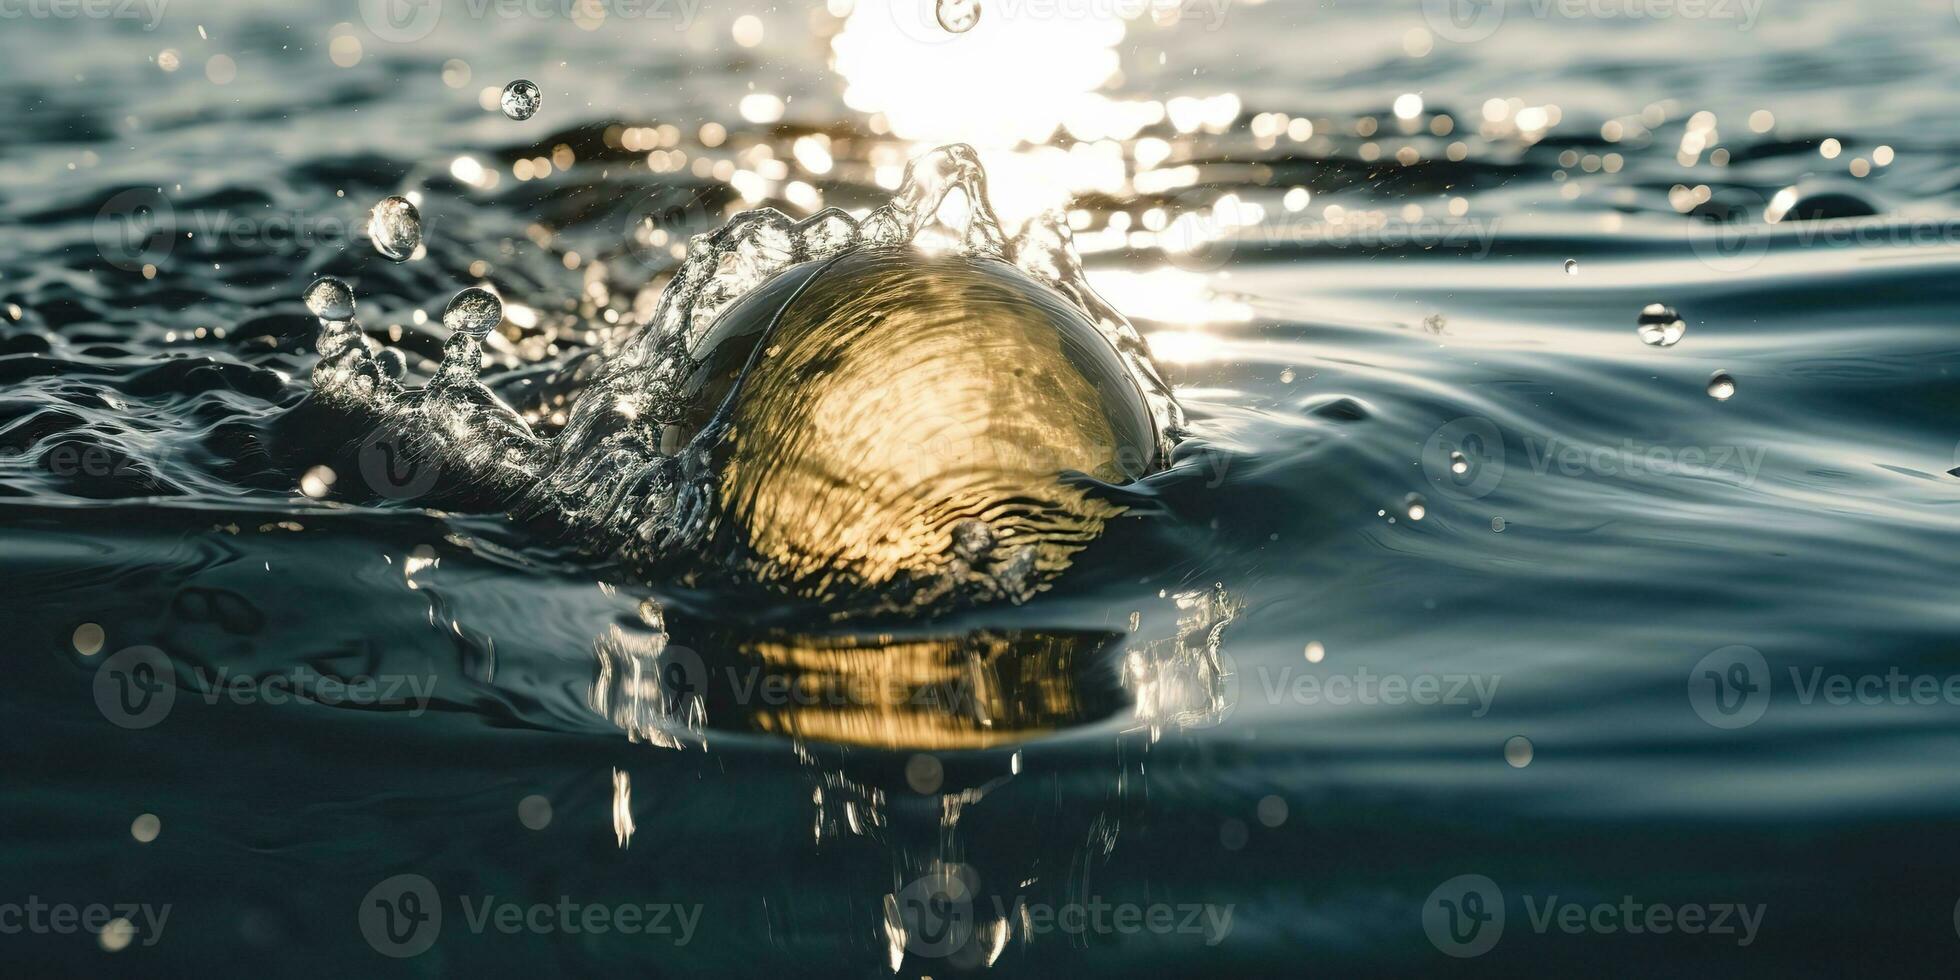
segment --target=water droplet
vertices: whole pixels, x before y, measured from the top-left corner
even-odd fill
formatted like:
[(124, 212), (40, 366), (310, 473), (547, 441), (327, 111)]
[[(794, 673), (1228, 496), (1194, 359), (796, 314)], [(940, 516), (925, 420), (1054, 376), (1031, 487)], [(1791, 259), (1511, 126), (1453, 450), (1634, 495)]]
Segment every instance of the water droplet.
[(393, 261), (400, 262), (411, 258), (422, 243), (422, 224), (418, 209), (404, 197), (390, 196), (376, 205), (370, 215), (368, 234), (377, 252)]
[(1325, 646), (1319, 641), (1312, 641), (1306, 644), (1304, 652), (1306, 660), (1311, 663), (1318, 663), (1325, 659)]
[(1462, 474), (1467, 473), (1470, 467), (1468, 459), (1462, 452), (1453, 450), (1450, 454), (1450, 468), (1453, 474)]
[(1503, 532), (1507, 526), (1506, 520), (1501, 517), (1493, 517), (1491, 521), (1491, 529), (1495, 532)]
[(350, 287), (343, 281), (334, 277), (321, 277), (311, 284), (302, 295), (304, 303), (315, 316), (323, 320), (338, 322), (351, 320), (355, 312), (355, 299)]
[(442, 318), (443, 325), (453, 333), (464, 333), (477, 338), (484, 337), (502, 321), (503, 311), (500, 299), (489, 291), (480, 287), (470, 287), (456, 293), (445, 309)]
[(1648, 346), (1671, 347), (1680, 341), (1685, 333), (1686, 326), (1674, 309), (1663, 304), (1655, 303), (1644, 307), (1638, 318), (1637, 334), (1640, 340)]
[(161, 825), (160, 819), (153, 814), (145, 813), (136, 817), (131, 826), (131, 833), (133, 838), (140, 843), (148, 843), (156, 840), (160, 833)]
[(1404, 498), (1403, 504), (1406, 515), (1410, 521), (1421, 521), (1426, 515), (1426, 500), (1421, 494), (1411, 493)]
[(1280, 372), (1279, 379), (1282, 383), (1291, 384), (1295, 381), (1296, 377), (1295, 371), (1289, 367), (1284, 369)]
[(1504, 744), (1503, 750), (1505, 761), (1514, 768), (1522, 769), (1532, 762), (1535, 750), (1532, 742), (1526, 736), (1519, 735), (1510, 737)]
[(938, 0), (936, 7), (936, 17), (941, 27), (952, 33), (958, 34), (967, 32), (977, 24), (981, 11), (979, 0)]
[(502, 93), (500, 101), (502, 111), (509, 119), (521, 121), (531, 118), (540, 108), (542, 100), (542, 93), (536, 84), (527, 79), (516, 79), (507, 84)]
[(1736, 393), (1737, 384), (1734, 378), (1726, 371), (1718, 370), (1711, 375), (1707, 384), (1707, 392), (1709, 396), (1719, 401), (1726, 401)]
[(1576, 275), (1578, 270), (1578, 264), (1576, 259), (1567, 259), (1564, 264), (1564, 270), (1567, 275)]
[(405, 355), (398, 349), (391, 347), (384, 347), (374, 355), (375, 361), (383, 375), (393, 380), (401, 380), (406, 374), (407, 363)]

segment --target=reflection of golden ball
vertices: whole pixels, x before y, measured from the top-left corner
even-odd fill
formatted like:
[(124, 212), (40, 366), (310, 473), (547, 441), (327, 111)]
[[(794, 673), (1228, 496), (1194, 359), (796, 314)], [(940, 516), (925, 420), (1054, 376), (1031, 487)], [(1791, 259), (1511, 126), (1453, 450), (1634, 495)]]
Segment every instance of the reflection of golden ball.
[(903, 248), (861, 252), (789, 270), (725, 312), (704, 342), (692, 428), (718, 412), (728, 427), (715, 451), (722, 534), (739, 535), (759, 578), (814, 595), (829, 595), (837, 585), (878, 588), (902, 581), (926, 588), (960, 579), (984, 593), (1020, 598), (1063, 567), (1119, 510), (1062, 479), (1071, 470), (1117, 484), (1157, 468), (1154, 425), (1135, 381), (1083, 312), (1005, 261), (957, 255), (933, 256)]

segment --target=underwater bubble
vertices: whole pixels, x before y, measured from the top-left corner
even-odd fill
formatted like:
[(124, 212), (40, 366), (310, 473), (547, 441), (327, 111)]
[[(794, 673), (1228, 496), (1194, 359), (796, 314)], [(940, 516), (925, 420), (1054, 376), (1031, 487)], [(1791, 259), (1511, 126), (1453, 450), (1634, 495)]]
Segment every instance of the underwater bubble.
[(1643, 308), (1637, 320), (1637, 333), (1641, 341), (1648, 346), (1671, 347), (1680, 341), (1685, 333), (1685, 324), (1674, 309), (1663, 304), (1653, 303)]
[(1532, 762), (1535, 752), (1533, 744), (1527, 737), (1520, 735), (1510, 737), (1504, 744), (1503, 751), (1505, 760), (1511, 767), (1521, 769), (1527, 766)]
[(342, 280), (329, 276), (317, 279), (302, 294), (303, 302), (315, 316), (323, 320), (338, 322), (351, 321), (355, 312), (355, 299), (350, 287)]
[(976, 25), (981, 12), (980, 0), (937, 0), (935, 14), (940, 26), (949, 32), (957, 34), (969, 31)]
[(411, 258), (422, 243), (422, 224), (419, 210), (404, 197), (391, 196), (378, 203), (371, 212), (368, 228), (368, 234), (377, 252), (396, 263)]
[(1270, 828), (1277, 828), (1286, 822), (1289, 810), (1287, 802), (1277, 795), (1268, 795), (1260, 800), (1256, 808), (1256, 813), (1261, 824)]
[(77, 627), (73, 632), (71, 639), (76, 651), (84, 657), (93, 656), (101, 650), (106, 641), (106, 631), (99, 625), (92, 622), (86, 622)]
[(1426, 515), (1426, 500), (1422, 495), (1415, 493), (1409, 493), (1403, 500), (1404, 511), (1410, 521), (1421, 521)]
[(462, 333), (479, 338), (484, 337), (502, 321), (503, 311), (500, 299), (489, 291), (480, 287), (470, 287), (456, 293), (445, 309), (442, 318), (443, 325), (453, 333)]
[(502, 93), (500, 101), (502, 111), (509, 119), (521, 121), (531, 118), (540, 108), (542, 100), (542, 93), (536, 84), (527, 79), (516, 79), (507, 84)]
[(406, 374), (407, 364), (406, 357), (400, 350), (390, 347), (385, 347), (374, 355), (376, 363), (384, 376), (394, 380), (401, 380)]
[(520, 822), (526, 828), (534, 831), (543, 830), (551, 824), (553, 813), (551, 803), (546, 797), (539, 795), (531, 795), (523, 798), (519, 803), (517, 809)]
[(1470, 467), (1467, 457), (1460, 451), (1452, 450), (1450, 454), (1450, 468), (1452, 473), (1461, 475), (1468, 472)]
[(1719, 370), (1710, 375), (1707, 385), (1707, 392), (1709, 396), (1719, 401), (1726, 401), (1736, 393), (1737, 384), (1732, 375), (1725, 371)]
[(910, 756), (905, 766), (904, 772), (907, 783), (914, 791), (923, 795), (930, 795), (938, 791), (943, 782), (943, 767), (939, 760), (933, 755), (922, 753)]

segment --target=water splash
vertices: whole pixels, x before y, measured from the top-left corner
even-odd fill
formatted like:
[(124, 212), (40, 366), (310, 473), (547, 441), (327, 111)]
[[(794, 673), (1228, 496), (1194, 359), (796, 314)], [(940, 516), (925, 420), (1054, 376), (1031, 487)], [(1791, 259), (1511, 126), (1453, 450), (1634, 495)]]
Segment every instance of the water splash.
[[(322, 319), (314, 381), (320, 396), (349, 408), (369, 410), (474, 488), (492, 490), (524, 514), (558, 521), (576, 539), (639, 567), (707, 551), (781, 592), (830, 599), (852, 592), (879, 592), (883, 606), (910, 609), (954, 597), (1022, 601), (1045, 585), (1120, 510), (1062, 476), (1078, 472), (1124, 483), (1163, 466), (1182, 431), (1182, 413), (1131, 324), (1089, 287), (1065, 225), (1054, 213), (1009, 239), (987, 201), (985, 178), (974, 151), (956, 144), (920, 156), (890, 203), (859, 219), (827, 208), (801, 222), (768, 208), (746, 212), (691, 242), (684, 260), (643, 326), (606, 353), (553, 438), (536, 431), (480, 381), (483, 336), (498, 325), (494, 295), (467, 289), (443, 316), (452, 332), (428, 384), (404, 387), (353, 320)], [(917, 441), (888, 438), (906, 423), (863, 415), (865, 397), (904, 396)], [(911, 347), (910, 375), (869, 393), (849, 386), (903, 372), (883, 361)], [(902, 319), (908, 306), (941, 305), (917, 325)], [(900, 325), (881, 340), (862, 324)]]

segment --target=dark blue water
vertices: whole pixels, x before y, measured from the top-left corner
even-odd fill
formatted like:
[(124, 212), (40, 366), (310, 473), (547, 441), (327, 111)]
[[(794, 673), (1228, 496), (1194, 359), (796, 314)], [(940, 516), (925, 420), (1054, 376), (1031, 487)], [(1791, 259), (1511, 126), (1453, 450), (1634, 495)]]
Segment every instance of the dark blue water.
[[(0, 759), (0, 958), (22, 975), (463, 974), (1166, 975), (1947, 972), (1957, 950), (1960, 674), (1951, 573), (1960, 539), (1956, 11), (1943, 2), (1735, 4), (1659, 17), (1651, 5), (1497, 5), (1452, 21), (1440, 4), (1235, 4), (1112, 23), (993, 3), (953, 42), (848, 4), (649, 6), (541, 15), (450, 3), (433, 22), (377, 20), (355, 3), (307, 8), (177, 1), (156, 20), (23, 17), (0, 22), (0, 564), (13, 657)], [(676, 260), (666, 246), (744, 206), (873, 208), (912, 155), (949, 138), (978, 143), (1006, 221), (1067, 201), (1094, 282), (1146, 335), (1191, 420), (1179, 465), (1123, 493), (1128, 511), (1033, 602), (841, 621), (689, 578), (632, 575), (456, 477), (393, 457), (369, 424), (312, 397), (314, 321), (297, 296), (320, 273), (354, 283), (367, 328), (424, 377), (442, 348), (441, 304), (465, 284), (494, 282), (511, 312), (484, 379), (547, 429), (585, 361), (646, 314)], [(412, 192), (428, 225), (425, 256), (394, 265), (357, 234), (368, 206)], [(545, 108), (520, 125), (479, 102), (511, 77), (537, 80)], [(1655, 302), (1679, 311), (1679, 344), (1643, 345), (1635, 322)]]

